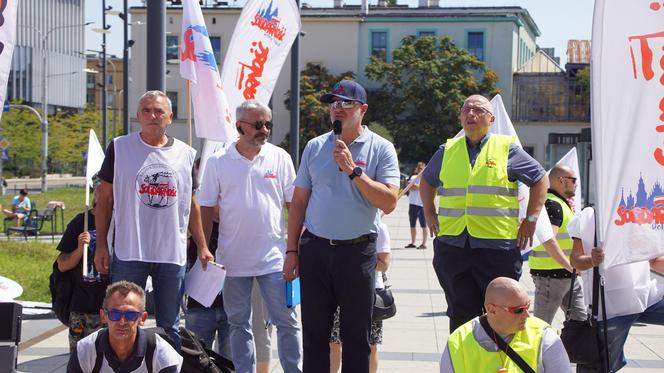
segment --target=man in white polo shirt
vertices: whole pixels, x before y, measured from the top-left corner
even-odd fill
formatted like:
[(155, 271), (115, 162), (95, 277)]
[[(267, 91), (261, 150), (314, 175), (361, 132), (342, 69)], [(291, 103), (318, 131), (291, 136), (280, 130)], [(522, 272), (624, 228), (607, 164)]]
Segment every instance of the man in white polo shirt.
[[(284, 206), (288, 207), (292, 197), (295, 172), (290, 156), (284, 150), (266, 142), (272, 127), (272, 113), (268, 107), (256, 101), (243, 102), (236, 110), (238, 141), (230, 145), (225, 154), (213, 156), (207, 162), (199, 194), (205, 233), (209, 238), (215, 206), (219, 206), (219, 231), (217, 261), (226, 266), (227, 274), (223, 291), (224, 305), (231, 328), (230, 340), (233, 359), (237, 373), (254, 373), (256, 366), (253, 336), (251, 330), (251, 295), (253, 281), (257, 281), (272, 324), (277, 328), (279, 356), (284, 373), (301, 372), (302, 351), (300, 330), (294, 309), (286, 307), (285, 292), (286, 282), (281, 272), (284, 264), (285, 249)], [(202, 251), (199, 256), (203, 262), (211, 256)]]

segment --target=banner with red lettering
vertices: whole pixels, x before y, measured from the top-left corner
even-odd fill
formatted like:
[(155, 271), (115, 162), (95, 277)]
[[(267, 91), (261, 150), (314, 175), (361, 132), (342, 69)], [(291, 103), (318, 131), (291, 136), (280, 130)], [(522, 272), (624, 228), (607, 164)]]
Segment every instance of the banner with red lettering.
[[(16, 22), (17, 6), (18, 0), (0, 0), (0, 105), (6, 101), (6, 90), (12, 62), (12, 58), (16, 35)], [(0, 116), (2, 115), (2, 111), (0, 111)]]
[(195, 126), (197, 137), (223, 142), (232, 141), (237, 138), (235, 126), (225, 93), (222, 89), (221, 80), (214, 54), (200, 6), (198, 0), (183, 0), (182, 4), (183, 8), (182, 35), (180, 55), (180, 73), (183, 78), (189, 80), (194, 111)]
[(605, 266), (610, 267), (626, 263), (646, 260), (664, 254), (664, 17), (664, 4), (647, 0), (621, 1), (596, 0), (593, 28), (591, 66), (592, 70), (592, 129), (593, 161), (596, 167), (597, 208), (599, 241), (603, 242), (605, 253)]
[(288, 55), (292, 44), (301, 28), (300, 16), (298, 7), (294, 0), (249, 0), (245, 5), (236, 26), (224, 60), (221, 76), (222, 85), (227, 95), (229, 106), (234, 117), (237, 105), (247, 100), (255, 99), (263, 103), (268, 104), (283, 64)]

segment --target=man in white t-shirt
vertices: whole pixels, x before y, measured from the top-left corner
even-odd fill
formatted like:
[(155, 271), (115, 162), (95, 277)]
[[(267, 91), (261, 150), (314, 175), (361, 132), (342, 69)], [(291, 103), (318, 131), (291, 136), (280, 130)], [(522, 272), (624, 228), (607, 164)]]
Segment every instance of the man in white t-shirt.
[[(280, 361), (285, 373), (301, 372), (302, 347), (300, 330), (294, 308), (287, 308), (285, 297), (286, 281), (281, 273), (285, 256), (298, 254), (285, 251), (284, 206), (288, 207), (292, 197), (295, 172), (290, 156), (283, 150), (267, 142), (272, 126), (272, 112), (267, 106), (253, 100), (242, 103), (236, 110), (238, 141), (230, 145), (225, 154), (213, 156), (208, 160), (198, 196), (202, 207), (203, 224), (206, 235), (210, 234), (215, 205), (219, 206), (219, 231), (217, 261), (226, 267), (227, 273), (223, 291), (224, 306), (231, 328), (230, 340), (233, 359), (237, 373), (253, 373), (256, 367), (254, 344), (251, 328), (251, 295), (253, 281), (257, 281), (272, 324), (276, 326)], [(202, 252), (204, 268), (209, 256)]]
[[(97, 199), (96, 216), (97, 239), (94, 262), (96, 270), (103, 274), (110, 272), (111, 281), (128, 280), (145, 288), (148, 275), (153, 279), (156, 323), (165, 330), (175, 342), (176, 348), (180, 348), (179, 323), (180, 305), (184, 290), (186, 259), (187, 231), (191, 232), (197, 247), (209, 253), (204, 237), (200, 217), (200, 209), (193, 192), (196, 187), (192, 174), (196, 150), (167, 134), (166, 130), (173, 120), (172, 103), (165, 93), (156, 90), (144, 93), (139, 100), (137, 117), (142, 130), (115, 138), (108, 146), (104, 160), (98, 175), (102, 181), (96, 190)], [(112, 214), (114, 218), (113, 256), (110, 255), (107, 239)]]
[[(650, 275), (650, 268), (660, 272), (664, 271), (664, 257), (656, 257), (649, 262), (645, 261), (621, 265), (601, 270), (605, 281), (606, 315), (608, 327), (607, 332), (611, 372), (615, 372), (626, 365), (626, 361), (623, 349), (631, 327), (635, 322), (664, 325), (664, 287), (660, 286)], [(592, 296), (592, 267), (600, 265), (604, 259), (604, 254), (601, 248), (594, 247), (595, 222), (594, 209), (589, 206), (568, 223), (568, 234), (574, 239), (571, 260), (571, 264), (581, 272), (583, 279), (586, 304), (590, 303)], [(605, 372), (604, 368), (596, 369), (578, 365), (577, 372)], [(600, 335), (603, 336), (602, 330), (604, 322), (600, 322)], [(601, 315), (601, 306), (599, 320), (605, 319)]]

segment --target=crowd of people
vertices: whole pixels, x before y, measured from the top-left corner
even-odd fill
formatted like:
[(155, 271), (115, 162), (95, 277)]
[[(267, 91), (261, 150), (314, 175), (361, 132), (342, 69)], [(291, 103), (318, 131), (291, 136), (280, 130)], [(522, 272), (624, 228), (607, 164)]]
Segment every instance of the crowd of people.
[[(237, 373), (267, 372), (270, 355), (271, 325), (276, 329), (279, 362), (284, 372), (378, 372), (378, 346), (383, 340), (383, 323), (372, 318), (376, 290), (385, 287), (384, 274), (391, 263), (388, 227), (380, 221), (381, 213), (389, 214), (397, 205), (400, 175), (395, 146), (362, 124), (368, 108), (366, 90), (354, 80), (341, 80), (319, 101), (329, 106), (330, 122), (341, 122), (341, 133), (327, 132), (307, 142), (298, 171), (285, 151), (267, 142), (273, 126), (271, 108), (250, 99), (236, 108), (237, 141), (209, 158), (204, 170), (198, 170), (194, 149), (166, 133), (173, 116), (170, 100), (161, 91), (148, 91), (140, 98), (137, 116), (141, 131), (116, 138), (106, 150), (87, 230), (83, 229), (83, 213), (71, 221), (58, 248), (58, 270), (82, 270), (82, 255), (90, 257), (87, 274), (76, 282), (69, 328), (71, 354), (68, 372), (138, 371), (175, 372), (181, 368), (180, 311), (186, 270), (198, 260), (204, 269), (219, 262), (227, 269), (223, 289), (209, 308), (188, 298), (185, 325), (208, 346), (233, 361)], [(426, 164), (420, 161), (413, 174), (409, 213), (412, 240), (407, 248), (426, 249), (427, 237), (433, 236), (433, 266), (447, 301), (451, 333), (440, 361), (440, 372), (515, 371), (560, 372), (570, 370), (570, 362), (558, 334), (550, 325), (558, 308), (570, 309), (571, 319), (587, 319), (583, 282), (572, 277), (573, 268), (585, 270), (603, 262), (603, 252), (585, 239), (589, 226), (587, 212), (575, 216), (569, 203), (578, 177), (570, 167), (556, 167), (548, 173), (509, 136), (488, 133), (495, 119), (490, 101), (481, 95), (470, 95), (460, 109), (460, 123), (466, 135), (445, 141)], [(629, 328), (635, 321), (664, 323), (664, 293), (643, 277), (644, 287), (630, 290), (645, 301), (607, 305), (612, 370), (625, 365), (622, 349)], [(518, 282), (522, 272), (521, 249), (532, 244), (538, 216), (546, 210), (556, 237), (532, 249), (529, 267), (535, 283), (534, 316), (530, 316), (531, 300)], [(156, 324), (164, 330), (173, 344), (140, 328), (146, 319), (144, 290), (148, 276), (152, 278)], [(295, 309), (286, 306), (284, 288), (299, 276), (301, 286), (301, 324)], [(518, 182), (530, 187), (526, 218), (519, 219)], [(606, 371), (605, 367), (578, 367), (579, 371)], [(417, 221), (422, 233), (421, 245), (416, 245)], [(652, 259), (650, 265), (664, 268), (664, 260)], [(640, 263), (630, 270), (636, 273), (649, 263)]]

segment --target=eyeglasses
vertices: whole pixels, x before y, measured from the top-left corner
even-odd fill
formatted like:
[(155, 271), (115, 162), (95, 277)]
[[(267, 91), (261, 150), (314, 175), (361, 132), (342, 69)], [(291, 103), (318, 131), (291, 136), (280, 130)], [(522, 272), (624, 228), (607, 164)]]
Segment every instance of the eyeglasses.
[(144, 108), (139, 112), (144, 115), (150, 115), (154, 114), (155, 116), (160, 117), (166, 115), (166, 113), (164, 110), (160, 109), (154, 109)]
[(105, 312), (109, 320), (114, 321), (119, 321), (123, 317), (128, 321), (132, 322), (137, 320), (142, 313), (142, 311), (133, 311), (129, 310), (127, 311), (123, 311), (112, 309), (111, 310), (105, 309)]
[(495, 305), (498, 307), (502, 308), (511, 313), (515, 315), (520, 315), (528, 311), (528, 310), (530, 306), (530, 302), (529, 302), (524, 305), (514, 306), (509, 306)]
[(339, 100), (333, 102), (329, 104), (331, 109), (336, 109), (334, 108), (340, 107), (344, 109), (350, 109), (354, 107), (358, 102), (357, 101), (343, 100)]
[(563, 178), (571, 180), (574, 183), (576, 183), (577, 179), (576, 177), (562, 176)]
[(273, 123), (269, 121), (262, 122), (260, 121), (256, 121), (255, 123), (251, 123), (246, 121), (239, 120), (239, 122), (240, 122), (252, 125), (256, 130), (259, 130), (263, 128), (264, 125), (267, 129), (267, 130), (271, 130), (273, 127)]
[(484, 115), (490, 113), (488, 110), (482, 107), (463, 107), (462, 106), (461, 111), (464, 115), (469, 115), (474, 112), (477, 115)]

